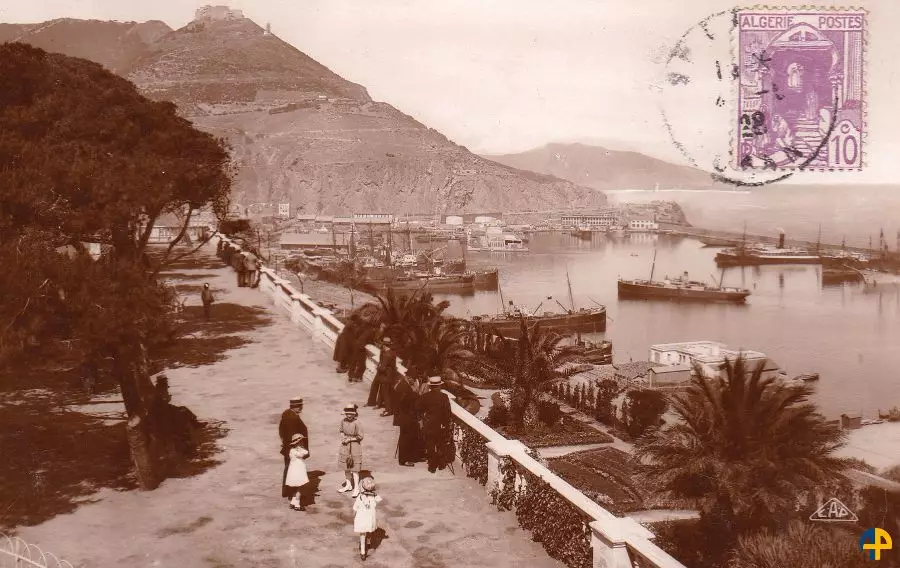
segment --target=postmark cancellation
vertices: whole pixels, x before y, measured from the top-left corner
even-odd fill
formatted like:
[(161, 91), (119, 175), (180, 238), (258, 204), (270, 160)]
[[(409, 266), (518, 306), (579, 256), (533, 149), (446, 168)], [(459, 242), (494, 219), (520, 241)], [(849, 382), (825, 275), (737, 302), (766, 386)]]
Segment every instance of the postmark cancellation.
[(748, 8), (735, 11), (737, 71), (739, 75), (737, 124), (734, 130), (736, 167), (741, 170), (862, 170), (865, 126), (865, 60), (867, 13), (860, 9), (810, 8)]

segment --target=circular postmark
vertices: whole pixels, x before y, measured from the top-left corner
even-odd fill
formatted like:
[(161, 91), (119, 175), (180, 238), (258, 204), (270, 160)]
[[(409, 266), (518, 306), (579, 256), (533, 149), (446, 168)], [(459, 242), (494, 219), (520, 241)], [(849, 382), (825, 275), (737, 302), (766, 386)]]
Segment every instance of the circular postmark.
[[(673, 144), (691, 165), (709, 173), (712, 181), (742, 187), (754, 187), (778, 182), (821, 162), (820, 156), (837, 124), (838, 101), (815, 107), (816, 116), (808, 120), (817, 131), (814, 137), (799, 138), (777, 112), (778, 105), (766, 101), (780, 102), (789, 90), (789, 85), (779, 84), (784, 73), (782, 68), (777, 75), (773, 72), (773, 57), (765, 44), (741, 42), (738, 35), (739, 9), (731, 9), (710, 15), (688, 29), (670, 49), (664, 62), (659, 101), (661, 118)], [(762, 101), (752, 108), (741, 108), (739, 97), (748, 91)]]

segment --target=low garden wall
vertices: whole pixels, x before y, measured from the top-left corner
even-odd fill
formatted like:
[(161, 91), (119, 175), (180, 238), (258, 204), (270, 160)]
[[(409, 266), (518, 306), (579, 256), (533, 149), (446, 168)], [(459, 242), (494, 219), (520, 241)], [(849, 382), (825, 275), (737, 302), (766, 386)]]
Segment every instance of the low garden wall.
[[(521, 527), (530, 531), (534, 540), (542, 543), (548, 554), (573, 568), (685, 568), (682, 564), (652, 542), (654, 535), (634, 520), (616, 516), (599, 505), (539, 462), (521, 442), (505, 438), (455, 402), (452, 394), (447, 393), (451, 398), (451, 406), (455, 421), (455, 436), (458, 458), (469, 477), (476, 479), (485, 489), (498, 509), (514, 511)], [(297, 292), (288, 281), (281, 278), (272, 270), (261, 267), (259, 289), (272, 299), (274, 305), (323, 343), (332, 348), (344, 325), (330, 311), (319, 306), (307, 295)], [(365, 378), (372, 379), (381, 353), (376, 347), (369, 345)], [(217, 235), (213, 238), (240, 251), (238, 245), (225, 236)], [(406, 370), (398, 361), (398, 370), (404, 374)]]

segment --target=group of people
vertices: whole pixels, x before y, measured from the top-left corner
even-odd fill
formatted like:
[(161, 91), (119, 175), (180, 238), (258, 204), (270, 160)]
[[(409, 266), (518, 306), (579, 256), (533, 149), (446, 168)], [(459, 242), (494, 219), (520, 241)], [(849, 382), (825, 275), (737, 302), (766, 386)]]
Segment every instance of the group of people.
[(259, 283), (259, 272), (260, 262), (256, 255), (251, 252), (244, 251), (224, 241), (220, 240), (217, 246), (217, 255), (227, 264), (231, 266), (235, 270), (237, 277), (237, 285), (240, 287), (257, 287)]
[[(345, 480), (337, 491), (344, 493), (352, 491), (354, 516), (354, 530), (359, 536), (361, 560), (365, 560), (371, 544), (372, 533), (377, 529), (376, 507), (383, 499), (375, 491), (375, 479), (370, 475), (360, 479), (362, 468), (362, 458), (361, 443), (363, 439), (363, 431), (358, 419), (358, 407), (351, 403), (343, 408), (344, 416), (339, 427), (340, 446), (338, 467), (345, 471)], [(283, 412), (279, 424), (279, 433), (282, 443), (281, 452), (284, 458), (284, 468), (282, 486), (282, 497), (289, 499), (290, 510), (301, 511), (306, 510), (301, 498), (310, 481), (305, 461), (310, 457), (308, 431), (300, 415), (303, 408), (303, 398), (290, 399), (289, 408)]]
[(360, 382), (366, 367), (367, 354), (366, 345), (375, 342), (376, 336), (381, 336), (379, 363), (370, 389), (366, 406), (382, 410), (381, 417), (392, 417), (393, 425), (400, 428), (396, 454), (400, 466), (412, 467), (417, 462), (426, 460), (430, 472), (444, 469), (455, 460), (455, 450), (452, 434), (452, 416), (449, 399), (440, 389), (445, 385), (440, 377), (431, 377), (424, 385), (399, 373), (397, 369), (397, 356), (392, 346), (391, 337), (385, 334), (383, 329), (376, 331), (372, 325), (367, 325), (358, 314), (353, 314), (335, 344), (334, 359), (338, 364), (337, 373), (347, 372), (350, 382)]

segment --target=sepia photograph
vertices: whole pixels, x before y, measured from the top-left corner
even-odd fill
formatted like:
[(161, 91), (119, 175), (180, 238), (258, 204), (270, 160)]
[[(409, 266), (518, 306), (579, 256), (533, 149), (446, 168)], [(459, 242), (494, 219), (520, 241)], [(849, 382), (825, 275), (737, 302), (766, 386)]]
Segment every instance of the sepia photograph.
[(158, 0), (147, 4), (115, 0), (0, 0), (0, 351), (0, 568), (900, 568), (900, 214), (899, 3), (894, 0), (740, 3), (733, 0), (491, 0), (215, 0)]

